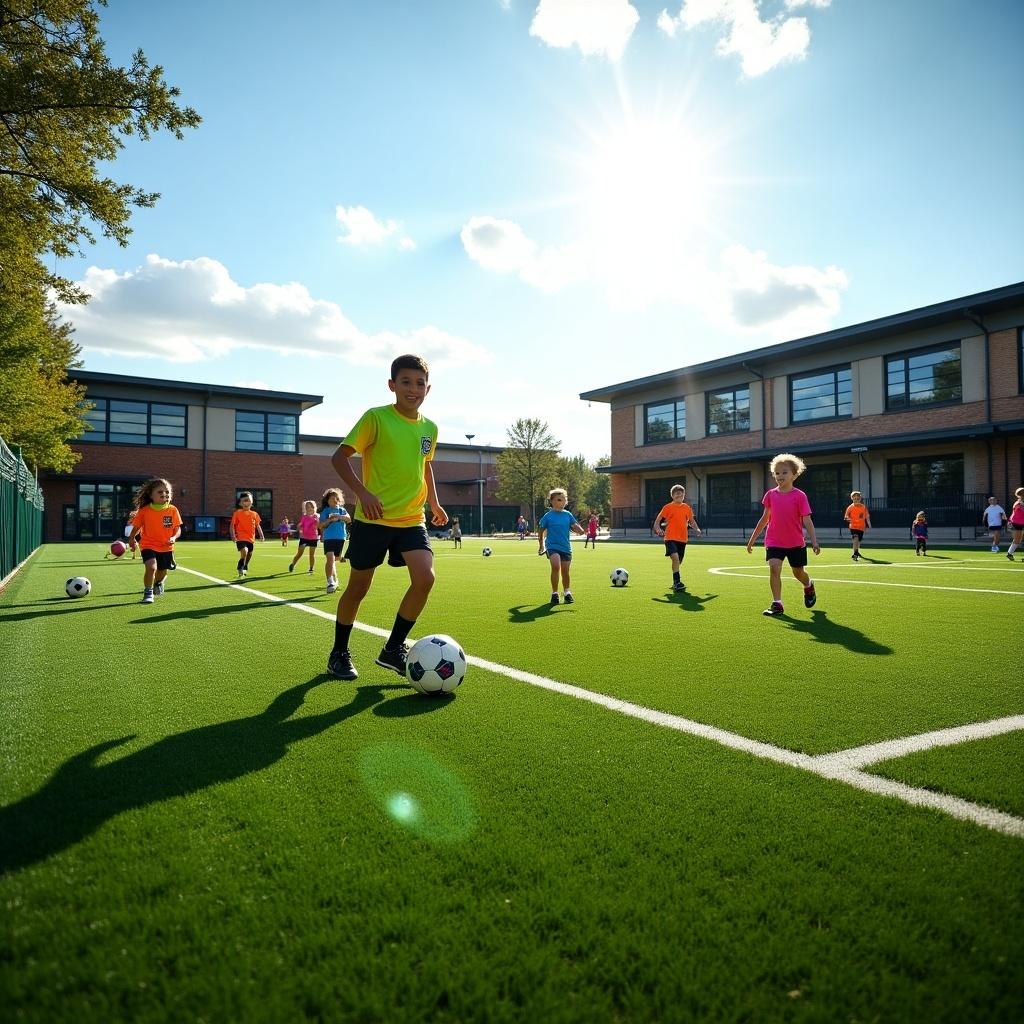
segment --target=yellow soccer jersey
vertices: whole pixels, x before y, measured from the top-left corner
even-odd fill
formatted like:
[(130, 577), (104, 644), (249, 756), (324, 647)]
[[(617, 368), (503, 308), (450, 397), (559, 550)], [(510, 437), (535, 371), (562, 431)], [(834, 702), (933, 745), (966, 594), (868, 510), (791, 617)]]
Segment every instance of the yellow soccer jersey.
[(436, 424), (421, 416), (416, 421), (408, 420), (390, 405), (368, 409), (341, 444), (351, 447), (362, 457), (362, 480), (367, 489), (379, 498), (383, 507), (383, 518), (367, 521), (360, 502), (356, 506), (354, 519), (390, 526), (414, 526), (425, 522), (424, 507), (427, 497), (425, 477), (425, 463), (433, 459), (436, 447), (438, 430)]

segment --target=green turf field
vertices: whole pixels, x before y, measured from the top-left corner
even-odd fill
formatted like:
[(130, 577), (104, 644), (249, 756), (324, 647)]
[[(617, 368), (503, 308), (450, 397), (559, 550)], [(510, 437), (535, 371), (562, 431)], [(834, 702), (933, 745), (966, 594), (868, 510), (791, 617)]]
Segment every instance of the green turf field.
[[(689, 592), (675, 596), (659, 545), (606, 543), (574, 550), (574, 606), (549, 607), (548, 568), (533, 542), (491, 541), (491, 559), (469, 538), (460, 552), (436, 542), (436, 589), (413, 634), (452, 633), (472, 659), (465, 682), (453, 699), (422, 698), (373, 662), (406, 584), (404, 571), (382, 568), (363, 607), (351, 646), (361, 678), (348, 684), (324, 674), (337, 598), (324, 594), (322, 574), (285, 573), (294, 546), (258, 545), (248, 579), (236, 586), (232, 545), (181, 543), (165, 597), (141, 606), (141, 563), (104, 561), (102, 544), (44, 546), (0, 596), (0, 670), (4, 711), (0, 733), (0, 904), (3, 908), (0, 1008), (10, 1021), (343, 1021), (376, 1022), (884, 1021), (1015, 1022), (1024, 1018), (1024, 717), (955, 745), (877, 744), (1024, 715), (1020, 626), (1024, 605), (1024, 564), (975, 549), (869, 549), (859, 565), (839, 546), (811, 559), (819, 603), (805, 610), (799, 585), (787, 578), (784, 617), (762, 618), (769, 596), (763, 554), (732, 545), (690, 544), (682, 572)], [(64, 580), (82, 573), (93, 581), (89, 598), (66, 599)], [(628, 587), (612, 589), (607, 573), (620, 564), (631, 572)]]

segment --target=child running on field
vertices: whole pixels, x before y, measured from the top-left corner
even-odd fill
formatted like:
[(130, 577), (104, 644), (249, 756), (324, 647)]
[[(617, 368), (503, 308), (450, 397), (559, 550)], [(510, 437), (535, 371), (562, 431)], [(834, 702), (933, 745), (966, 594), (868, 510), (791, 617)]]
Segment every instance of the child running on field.
[(237, 566), (237, 573), (240, 578), (245, 577), (253, 552), (255, 539), (257, 535), (262, 543), (265, 539), (261, 526), (261, 517), (252, 507), (252, 494), (244, 491), (239, 497), (239, 506), (232, 515), (230, 530), (231, 539), (236, 545), (239, 555)]
[(862, 492), (854, 491), (850, 494), (851, 502), (844, 514), (844, 520), (847, 524), (852, 538), (852, 559), (856, 561), (860, 559), (860, 547), (865, 531), (871, 528), (870, 513), (863, 501)]
[(916, 544), (915, 553), (918, 557), (922, 555), (927, 556), (928, 531), (927, 517), (924, 511), (919, 511), (916, 516), (912, 524), (911, 531)]
[[(375, 663), (405, 677), (407, 656), (406, 639), (426, 603), (434, 582), (433, 558), (423, 512), (425, 502), (430, 503), (432, 526), (446, 526), (449, 517), (438, 501), (431, 463), (436, 451), (438, 428), (418, 411), (430, 389), (428, 364), (416, 355), (401, 355), (392, 362), (388, 387), (395, 397), (394, 404), (367, 410), (333, 455), (332, 464), (357, 501), (348, 550), (349, 582), (338, 603), (334, 644), (328, 660), (328, 671), (345, 680), (359, 677), (349, 650), (349, 640), (361, 601), (370, 589), (375, 570), (387, 559), (390, 566), (407, 568), (411, 582), (399, 606), (391, 633)], [(362, 457), (361, 476), (355, 471), (350, 458), (357, 453)]]
[[(672, 572), (672, 591), (683, 592), (687, 589), (680, 578), (680, 568), (688, 540), (688, 527), (691, 523), (698, 536), (702, 535), (701, 530), (695, 521), (691, 507), (685, 501), (686, 492), (684, 486), (677, 484), (669, 489), (672, 501), (664, 506), (655, 518), (653, 529), (656, 535), (665, 537), (665, 556), (671, 558)], [(666, 524), (665, 529), (660, 526), (663, 520)]]
[(461, 549), (462, 545), (462, 531), (458, 516), (452, 520), (451, 531), (451, 537), (455, 549)]
[(315, 555), (319, 539), (319, 519), (314, 501), (306, 500), (303, 504), (303, 513), (299, 519), (298, 530), (298, 549), (289, 566), (289, 572), (293, 572), (297, 563), (301, 559), (303, 551), (308, 549), (309, 555), (309, 565), (308, 574), (312, 575), (314, 571)]
[(134, 498), (135, 510), (130, 520), (131, 533), (129, 538), (133, 543), (138, 540), (145, 569), (143, 603), (152, 604), (155, 598), (164, 594), (164, 581), (168, 571), (174, 566), (173, 545), (181, 535), (182, 518), (177, 508), (171, 503), (172, 491), (170, 483), (161, 477), (145, 481)]
[(291, 525), (288, 517), (286, 515), (278, 527), (278, 532), (283, 546), (287, 546), (290, 537), (291, 529)]
[(320, 513), (318, 526), (322, 534), (325, 557), (325, 570), (327, 581), (327, 594), (334, 593), (338, 587), (336, 562), (345, 562), (342, 551), (347, 535), (346, 524), (351, 523), (351, 517), (343, 505), (343, 494), (339, 488), (329, 488), (322, 496), (322, 508)]
[(599, 521), (595, 512), (591, 512), (586, 529), (586, 536), (584, 544), (584, 549), (586, 549), (588, 543), (591, 544), (593, 550), (596, 550), (596, 539), (598, 531)]
[(1016, 499), (1012, 507), (1009, 519), (1009, 524), (1013, 532), (1013, 538), (1007, 552), (1007, 558), (1012, 561), (1014, 553), (1019, 549), (1024, 538), (1024, 487), (1018, 487), (1014, 493)]
[(559, 605), (558, 582), (561, 574), (563, 598), (565, 604), (574, 604), (570, 581), (570, 567), (572, 558), (569, 531), (582, 535), (586, 533), (573, 515), (566, 510), (567, 492), (562, 487), (549, 491), (550, 507), (538, 522), (539, 555), (548, 555), (550, 563), (551, 597), (550, 605)]
[(806, 493), (794, 486), (794, 482), (806, 469), (804, 462), (793, 454), (783, 453), (773, 459), (769, 467), (778, 486), (766, 492), (762, 500), (765, 510), (747, 543), (746, 548), (749, 554), (761, 532), (767, 527), (765, 539), (766, 559), (770, 569), (771, 606), (762, 613), (767, 616), (783, 615), (781, 568), (784, 560), (788, 560), (793, 575), (804, 586), (804, 606), (811, 609), (817, 601), (814, 584), (806, 572), (807, 554), (804, 530), (809, 535), (815, 556), (820, 553)]

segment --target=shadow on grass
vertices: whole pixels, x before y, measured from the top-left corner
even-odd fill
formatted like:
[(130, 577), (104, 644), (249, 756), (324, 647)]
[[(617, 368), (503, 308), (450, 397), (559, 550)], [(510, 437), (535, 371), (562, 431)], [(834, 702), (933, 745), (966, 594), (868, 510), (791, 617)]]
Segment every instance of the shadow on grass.
[(557, 606), (553, 606), (548, 601), (540, 605), (534, 606), (522, 605), (509, 607), (509, 622), (515, 624), (528, 623), (549, 616)]
[(889, 565), (893, 564), (891, 561), (877, 558), (872, 558), (862, 553), (857, 561), (865, 562), (876, 565)]
[(876, 642), (857, 629), (829, 620), (825, 611), (813, 610), (810, 621), (792, 618), (787, 614), (775, 617), (789, 628), (797, 632), (810, 634), (817, 642), (842, 646), (854, 653), (872, 655), (889, 655), (894, 653), (892, 648)]
[(672, 592), (661, 598), (650, 599), (655, 603), (678, 606), (682, 611), (699, 612), (704, 611), (704, 605), (717, 598), (718, 594), (712, 594), (705, 597), (699, 597), (688, 592)]
[(446, 708), (455, 700), (456, 693), (432, 695), (426, 695), (411, 691), (408, 687), (395, 686), (407, 691), (402, 695), (378, 704), (373, 709), (373, 715), (385, 718), (400, 718), (413, 717), (426, 714)]
[(100, 743), (68, 759), (37, 792), (0, 809), (0, 875), (23, 868), (63, 851), (88, 837), (106, 822), (124, 812), (188, 794), (268, 768), (284, 756), (290, 745), (313, 737), (384, 700), (384, 691), (398, 687), (367, 685), (354, 688), (338, 684), (339, 695), (351, 697), (347, 703), (331, 711), (290, 720), (312, 688), (334, 678), (323, 673), (278, 695), (261, 714), (204, 726), (164, 738), (107, 763), (97, 764), (101, 756), (134, 739), (131, 734)]
[[(79, 612), (106, 611), (122, 606), (120, 602), (112, 603), (102, 603), (80, 599), (64, 598), (51, 598), (44, 602), (35, 602), (30, 605), (15, 605), (9, 610), (0, 611), (0, 625), (6, 622), (24, 621), (41, 617), (62, 616)], [(112, 594), (104, 597), (123, 597), (128, 595)], [(30, 607), (34, 610), (21, 610)], [(34, 607), (40, 604), (46, 607)]]

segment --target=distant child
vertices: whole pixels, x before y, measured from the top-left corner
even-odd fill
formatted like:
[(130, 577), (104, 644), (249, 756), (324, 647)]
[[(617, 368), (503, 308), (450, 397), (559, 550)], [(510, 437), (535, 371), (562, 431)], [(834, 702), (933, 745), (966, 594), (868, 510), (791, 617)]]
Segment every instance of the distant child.
[(854, 491), (850, 494), (851, 502), (844, 514), (844, 520), (848, 525), (852, 540), (852, 560), (860, 560), (860, 547), (865, 531), (871, 528), (870, 513), (863, 501), (862, 492)]
[(458, 516), (452, 520), (451, 533), (454, 548), (461, 549), (462, 545), (462, 534), (460, 522)]
[(291, 529), (291, 525), (288, 517), (284, 517), (278, 528), (278, 532), (283, 546), (287, 546), (290, 537)]
[(994, 553), (999, 552), (999, 545), (1001, 537), (1002, 527), (1007, 518), (1004, 509), (997, 502), (995, 496), (989, 496), (987, 506), (983, 511), (983, 519), (991, 535), (992, 546), (990, 550)]
[(566, 510), (567, 492), (562, 487), (549, 491), (550, 507), (538, 521), (538, 532), (539, 554), (546, 554), (550, 560), (551, 605), (559, 605), (558, 582), (561, 575), (564, 604), (574, 604), (570, 586), (570, 567), (572, 558), (569, 531), (582, 535), (586, 533), (573, 515)]
[(161, 477), (146, 481), (134, 497), (135, 510), (130, 520), (131, 531), (130, 540), (139, 542), (145, 569), (143, 603), (152, 605), (156, 596), (162, 596), (164, 592), (164, 580), (169, 570), (174, 566), (173, 545), (181, 535), (182, 519), (177, 508), (171, 503), (172, 489), (169, 482)]
[[(376, 568), (387, 558), (389, 566), (406, 566), (411, 582), (398, 608), (391, 633), (375, 663), (405, 677), (407, 654), (405, 641), (427, 601), (434, 582), (433, 558), (425, 523), (424, 504), (429, 502), (434, 526), (446, 526), (449, 517), (438, 501), (431, 463), (436, 451), (438, 427), (418, 412), (430, 389), (428, 364), (416, 355), (401, 355), (392, 362), (388, 387), (395, 397), (395, 404), (372, 408), (365, 412), (332, 457), (332, 465), (357, 500), (348, 551), (351, 568), (348, 584), (339, 601), (334, 640), (327, 670), (344, 680), (358, 677), (349, 649), (349, 640), (360, 604), (369, 591)], [(356, 453), (362, 457), (360, 478), (350, 460)]]
[(806, 493), (794, 486), (794, 482), (806, 469), (804, 462), (795, 455), (785, 453), (775, 456), (769, 467), (778, 486), (766, 492), (762, 500), (765, 510), (746, 545), (747, 553), (751, 552), (760, 533), (767, 527), (765, 539), (766, 557), (770, 570), (771, 605), (762, 614), (769, 616), (783, 615), (781, 568), (784, 560), (788, 560), (793, 574), (803, 586), (805, 607), (810, 608), (817, 602), (814, 584), (806, 572), (807, 554), (804, 530), (809, 535), (815, 555), (821, 554)]
[(133, 528), (133, 523), (137, 510), (133, 508), (129, 513), (126, 526), (124, 528), (124, 534), (125, 540), (131, 551), (133, 561), (136, 557), (138, 552), (138, 545), (135, 539)]
[[(664, 506), (655, 518), (653, 529), (656, 534), (665, 538), (665, 556), (671, 558), (672, 574), (672, 591), (683, 592), (687, 589), (680, 578), (680, 565), (685, 556), (685, 551), (688, 540), (688, 527), (691, 523), (698, 536), (702, 533), (695, 521), (691, 507), (685, 501), (686, 492), (684, 486), (677, 484), (669, 489), (672, 501)], [(667, 524), (663, 531), (661, 526), (663, 520)]]
[(524, 541), (527, 531), (527, 523), (523, 515), (519, 515), (516, 526), (519, 541)]
[(1016, 499), (1012, 507), (1009, 519), (1009, 524), (1013, 531), (1013, 539), (1007, 553), (1007, 558), (1013, 561), (1013, 554), (1019, 549), (1024, 538), (1024, 487), (1018, 487), (1014, 493)]
[(253, 552), (255, 539), (257, 535), (262, 543), (265, 539), (261, 526), (261, 517), (252, 507), (253, 500), (250, 492), (243, 492), (238, 498), (239, 506), (232, 515), (230, 526), (230, 535), (239, 553), (237, 572), (239, 577), (245, 577)]
[(345, 562), (342, 551), (347, 535), (347, 524), (351, 523), (351, 517), (343, 505), (343, 492), (338, 488), (331, 488), (324, 492), (321, 502), (322, 507), (319, 517), (319, 528), (322, 534), (325, 557), (325, 569), (328, 594), (334, 593), (338, 587), (336, 562)]
[(298, 549), (289, 566), (289, 572), (293, 572), (297, 563), (301, 559), (304, 549), (309, 551), (309, 565), (308, 574), (313, 575), (316, 550), (319, 540), (319, 519), (315, 502), (307, 499), (303, 504), (303, 513), (300, 517), (298, 527)]
[(923, 510), (918, 512), (912, 524), (911, 531), (916, 544), (915, 553), (918, 557), (922, 555), (927, 556), (928, 529), (927, 517)]
[(588, 520), (586, 531), (586, 536), (584, 544), (584, 549), (586, 549), (588, 543), (592, 545), (592, 549), (596, 551), (596, 539), (599, 525), (599, 521), (596, 513), (592, 511)]

